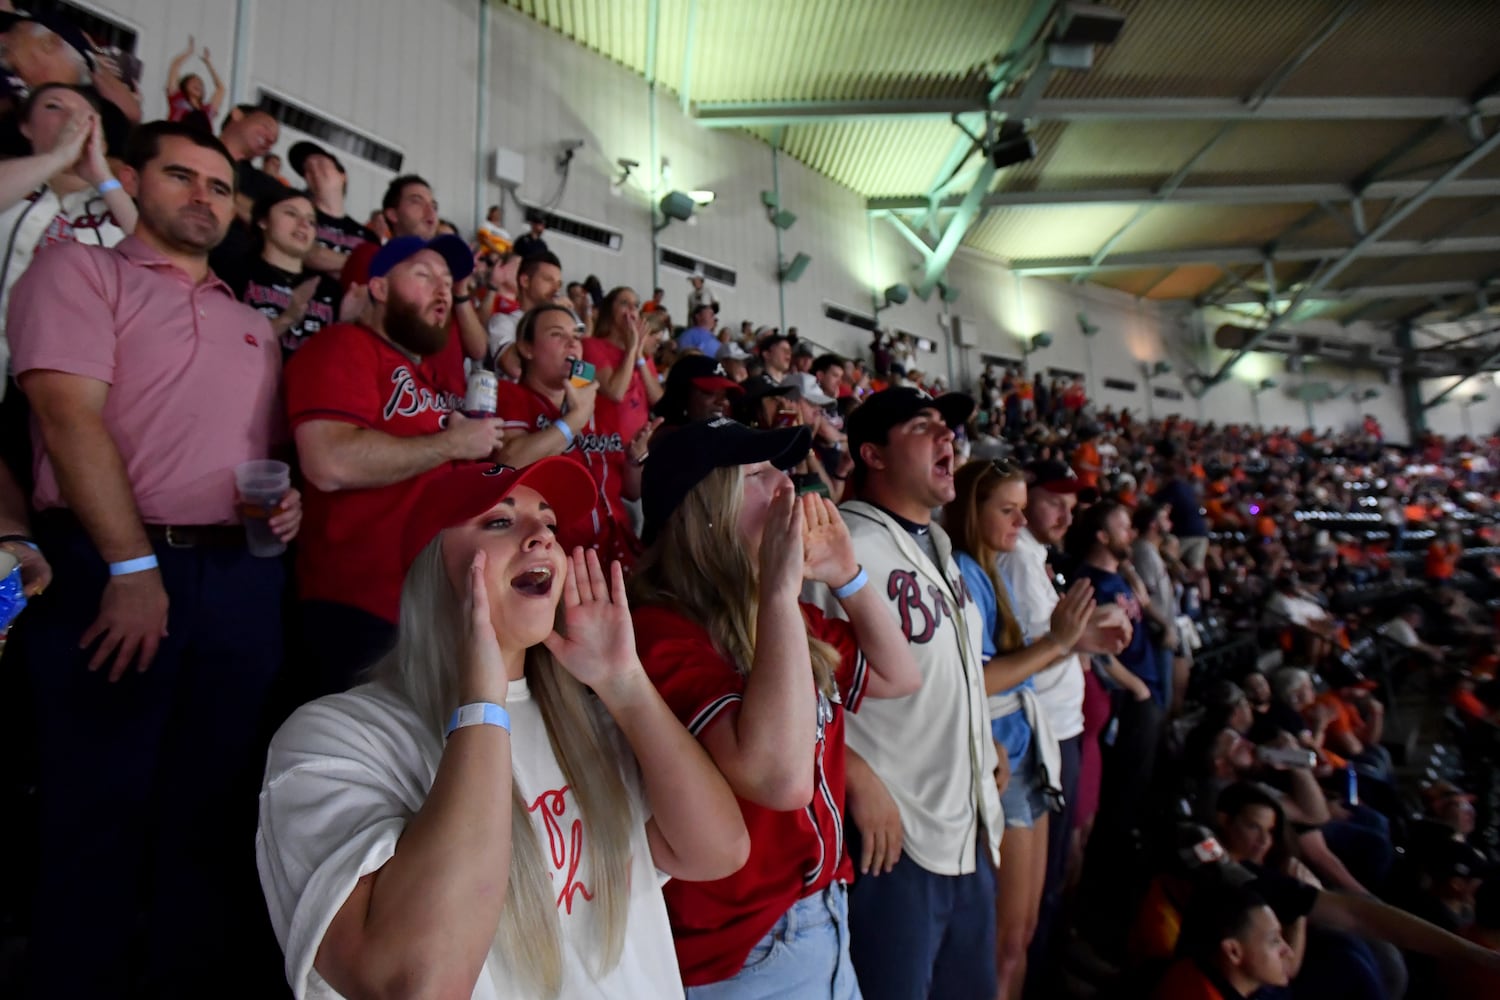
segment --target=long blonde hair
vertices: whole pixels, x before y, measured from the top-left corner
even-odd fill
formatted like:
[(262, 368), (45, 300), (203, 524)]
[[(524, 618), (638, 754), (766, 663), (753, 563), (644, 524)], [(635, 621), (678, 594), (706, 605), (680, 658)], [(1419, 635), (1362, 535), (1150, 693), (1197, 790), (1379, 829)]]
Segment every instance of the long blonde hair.
[[(758, 603), (758, 563), (746, 552), (737, 528), (743, 500), (744, 467), (734, 466), (716, 469), (692, 489), (661, 528), (653, 544), (635, 565), (629, 584), (632, 605), (664, 605), (706, 629), (716, 650), (742, 674), (748, 674), (754, 657)], [(807, 642), (817, 689), (832, 699), (840, 656), (831, 645), (809, 634)]]
[(1001, 485), (1018, 482), (1024, 484), (1024, 474), (1008, 463), (997, 464), (986, 459), (966, 463), (955, 475), (955, 498), (944, 507), (943, 525), (956, 551), (967, 554), (977, 562), (989, 579), (994, 590), (998, 614), (997, 634), (993, 637), (998, 654), (1014, 652), (1025, 646), (1024, 634), (1009, 600), (1009, 592), (998, 571), (998, 551), (985, 542), (981, 528), (981, 511), (984, 504)]
[[(540, 644), (526, 653), (525, 675), (542, 715), (550, 743), (586, 823), (591, 857), (593, 903), (602, 932), (595, 974), (601, 976), (618, 964), (624, 945), (629, 895), (633, 811), (617, 760), (619, 756), (588, 690), (569, 675)], [(446, 720), (458, 705), (458, 661), (464, 625), (461, 601), (447, 577), (438, 539), (417, 557), (402, 586), (397, 647), (372, 668), (372, 678), (409, 702), (429, 728), (441, 738)], [(562, 986), (563, 960), (557, 893), (525, 800), (512, 783), (511, 852), (508, 893), (493, 946), (533, 993), (556, 997)]]

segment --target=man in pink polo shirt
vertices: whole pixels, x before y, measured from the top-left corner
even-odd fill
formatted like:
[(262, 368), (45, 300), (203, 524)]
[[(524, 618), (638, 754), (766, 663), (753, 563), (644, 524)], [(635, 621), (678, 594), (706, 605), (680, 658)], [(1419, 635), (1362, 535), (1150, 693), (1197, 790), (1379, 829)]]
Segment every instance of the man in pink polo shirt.
[[(113, 996), (135, 983), (145, 995), (165, 996), (243, 968), (256, 913), (252, 843), (255, 783), (262, 762), (261, 713), (282, 657), (282, 562), (250, 556), (236, 512), (235, 466), (269, 456), (279, 431), (280, 349), (265, 317), (236, 299), (208, 268), (208, 252), (222, 237), (234, 211), (235, 168), (222, 144), (181, 124), (155, 121), (136, 130), (128, 151), (125, 184), (134, 187), (140, 212), (135, 234), (111, 249), (74, 243), (43, 249), (13, 289), (7, 314), (14, 368), (32, 407), (36, 445), (35, 538), (55, 570), (54, 582), (27, 613), (25, 648), (37, 701), (41, 773), (41, 850), (31, 959), (47, 996)], [(289, 541), (300, 524), (300, 497), (289, 490), (271, 527)], [(131, 932), (145, 914), (152, 934), (142, 943)]]

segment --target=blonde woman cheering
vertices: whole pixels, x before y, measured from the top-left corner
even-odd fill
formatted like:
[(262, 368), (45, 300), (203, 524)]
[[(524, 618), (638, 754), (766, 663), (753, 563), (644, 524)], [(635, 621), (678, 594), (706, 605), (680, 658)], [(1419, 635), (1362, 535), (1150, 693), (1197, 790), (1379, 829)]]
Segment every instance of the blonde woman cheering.
[(563, 547), (587, 521), (595, 489), (581, 465), (556, 457), (519, 469), (471, 466), (436, 473), (412, 502), (400, 546), (406, 571), (397, 646), (375, 669), (373, 682), (301, 707), (272, 741), (262, 794), (257, 848), (262, 885), (297, 997), (386, 996), (509, 998), (670, 997), (681, 991), (659, 877), (718, 880), (741, 867), (749, 842), (732, 794), (706, 754), (667, 710), (636, 658), (618, 563), (607, 579), (594, 553)]
[[(844, 711), (858, 712), (862, 698), (904, 697), (919, 688), (921, 676), (893, 614), (856, 562), (848, 530), (830, 500), (812, 494), (797, 497), (785, 471), (806, 457), (811, 441), (807, 428), (756, 431), (723, 419), (686, 425), (658, 441), (644, 470), (643, 497), (648, 548), (631, 579), (637, 641), (646, 669), (672, 708), (704, 746), (736, 794), (751, 840), (750, 860), (737, 874), (714, 882), (669, 884), (665, 890), (679, 959), (690, 1000), (847, 1000), (861, 996), (849, 957), (846, 887), (854, 872), (843, 841)], [(805, 580), (833, 587), (848, 621), (830, 619), (798, 599)]]

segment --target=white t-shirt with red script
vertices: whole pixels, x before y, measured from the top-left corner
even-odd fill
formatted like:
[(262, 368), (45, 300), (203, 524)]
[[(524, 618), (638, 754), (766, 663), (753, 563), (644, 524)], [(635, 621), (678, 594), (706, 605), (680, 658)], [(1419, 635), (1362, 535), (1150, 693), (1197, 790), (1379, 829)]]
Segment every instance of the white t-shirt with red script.
[[(379, 869), (392, 857), (406, 825), (423, 805), (441, 761), (444, 745), (410, 705), (381, 684), (368, 684), (303, 705), (280, 729), (271, 743), (262, 791), (256, 845), (260, 878), (275, 932), (284, 952), (287, 978), (298, 998), (339, 997), (312, 966), (330, 923), (362, 877)], [(623, 739), (612, 741), (621, 748), (621, 775), (634, 811), (627, 926), (620, 963), (601, 978), (594, 978), (601, 941), (591, 900), (594, 885), (589, 827), (554, 755), (539, 706), (532, 699), (525, 679), (509, 683), (506, 707), (511, 717), (513, 776), (522, 799), (527, 802), (544, 861), (551, 868), (562, 935), (564, 971), (560, 1000), (681, 997), (683, 992), (662, 892), (662, 878), (653, 865), (645, 831), (647, 812), (638, 771)], [(529, 1000), (497, 947), (491, 949), (472, 994), (473, 1000)]]

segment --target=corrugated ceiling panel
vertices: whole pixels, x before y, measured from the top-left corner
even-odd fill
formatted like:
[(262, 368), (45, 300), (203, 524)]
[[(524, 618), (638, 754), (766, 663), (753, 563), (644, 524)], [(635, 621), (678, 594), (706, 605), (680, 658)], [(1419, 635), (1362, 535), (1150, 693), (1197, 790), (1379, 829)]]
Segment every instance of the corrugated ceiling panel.
[(1413, 131), (1412, 122), (1250, 122), (1238, 124), (1203, 159), (1194, 170), (1191, 183), (1345, 182), (1351, 180), (1400, 143)]
[(1243, 97), (1252, 92), (1315, 33), (1337, 7), (1333, 0), (1259, 0), (1255, 3), (1204, 2), (1200, 0), (1112, 0), (1110, 5), (1126, 13), (1126, 24), (1115, 44), (1097, 49), (1095, 69), (1086, 73), (1058, 72), (1048, 86), (1048, 97), (1131, 97), (1174, 96)]
[(1109, 181), (1108, 187), (1119, 187), (1121, 178), (1155, 177), (1155, 184), (1173, 174), (1219, 127), (1213, 122), (1160, 122), (1146, 123), (1098, 122), (1050, 123), (1042, 125), (1033, 132), (1038, 148), (1038, 158), (1006, 172), (1002, 186), (1008, 190), (1045, 189), (1074, 189), (1091, 186), (1093, 181)]
[(1012, 260), (1089, 255), (1129, 218), (1133, 211), (1130, 207), (1110, 206), (1080, 206), (1061, 208), (1013, 208), (993, 212), (970, 231), (965, 243), (979, 250)]
[(1377, 0), (1364, 6), (1291, 77), (1283, 91), (1286, 96), (1338, 94), (1357, 96), (1465, 96), (1496, 71), (1494, 42), (1500, 38), (1500, 5), (1490, 0)]
[(927, 191), (954, 141), (963, 135), (948, 121), (936, 120), (898, 122), (881, 120), (791, 127), (786, 132), (782, 150), (832, 179), (866, 196), (918, 194)]
[(1142, 270), (1101, 272), (1093, 279), (1095, 283), (1118, 290), (1137, 297), (1145, 295), (1163, 281), (1171, 276), (1172, 268), (1155, 268)]
[(1222, 271), (1215, 266), (1196, 266), (1179, 268), (1174, 271), (1151, 290), (1148, 297), (1155, 300), (1186, 298), (1196, 298), (1215, 285), (1223, 276)]
[[(1009, 44), (1025, 14), (1026, 3), (993, 3), (988, 0), (950, 0), (936, 4), (923, 0), (761, 0), (755, 3), (725, 3), (699, 0), (701, 24), (692, 86), (694, 100), (823, 100), (953, 96), (976, 93), (975, 73)], [(687, 0), (664, 0), (664, 4), (687, 5)]]
[(1304, 204), (1252, 206), (1180, 205), (1166, 204), (1154, 208), (1137, 222), (1115, 248), (1114, 253), (1138, 253), (1208, 246), (1262, 246), (1314, 206)]
[(1386, 285), (1431, 282), (1478, 281), (1500, 270), (1500, 254), (1449, 255), (1443, 254), (1402, 260), (1397, 267), (1387, 267), (1391, 262), (1372, 259), (1358, 261), (1340, 275), (1337, 284), (1340, 288), (1370, 284)]
[(1433, 199), (1421, 206), (1414, 214), (1395, 227), (1387, 238), (1392, 239), (1428, 240), (1444, 237), (1470, 237), (1500, 234), (1500, 199), (1488, 198), (1462, 198), (1458, 199)]

